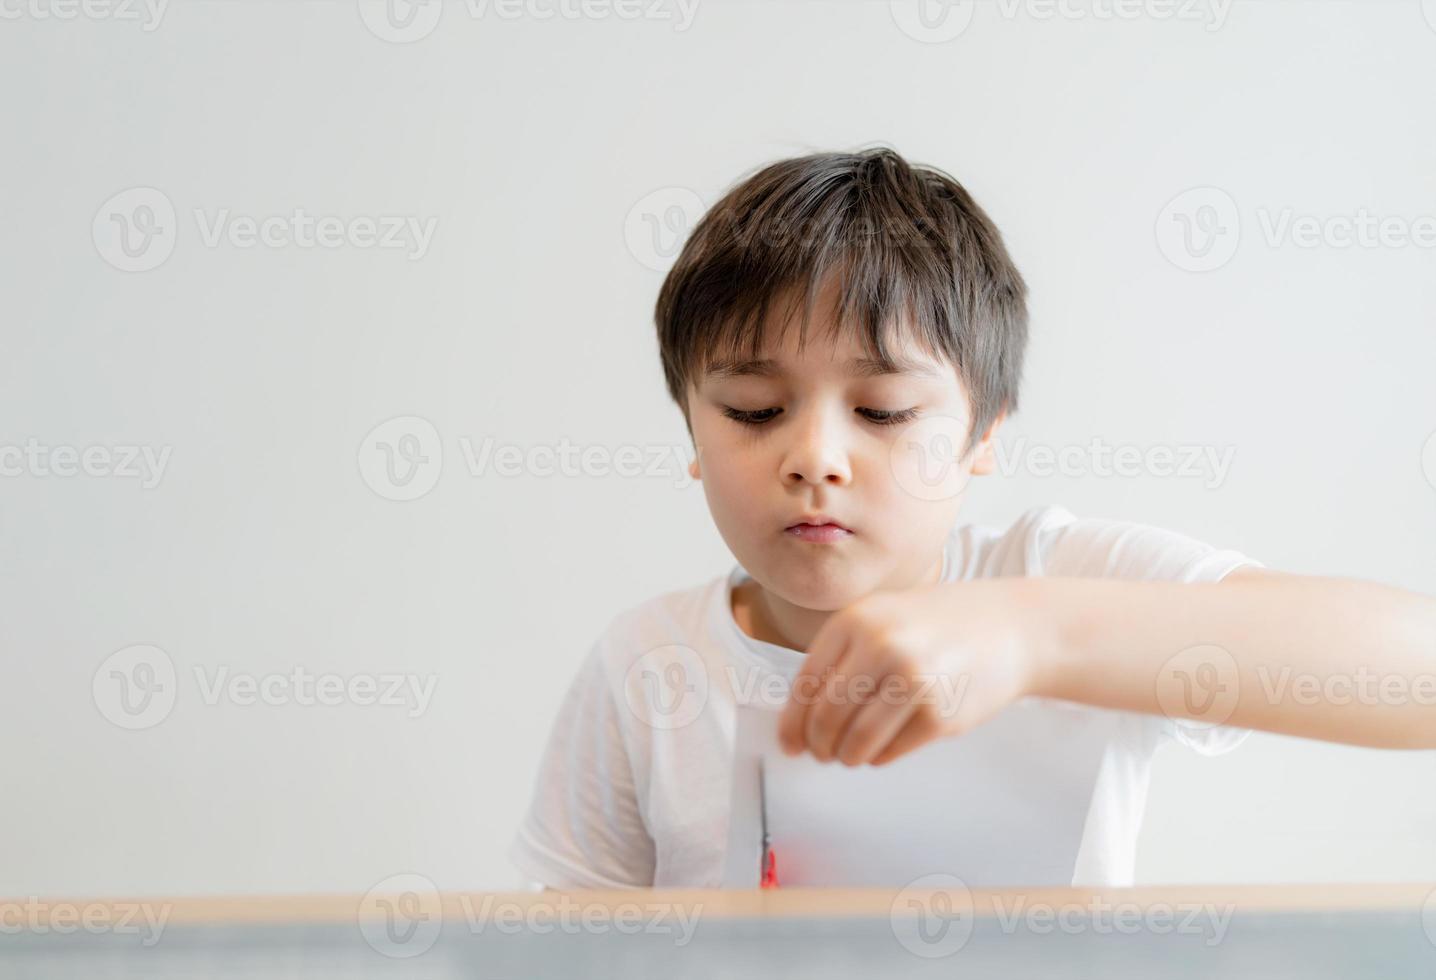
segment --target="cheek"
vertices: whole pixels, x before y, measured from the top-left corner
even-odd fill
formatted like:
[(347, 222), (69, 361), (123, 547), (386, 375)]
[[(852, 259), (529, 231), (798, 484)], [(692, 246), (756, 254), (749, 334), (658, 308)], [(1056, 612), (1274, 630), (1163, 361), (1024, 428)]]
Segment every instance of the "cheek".
[(941, 511), (943, 504), (952, 505), (962, 497), (971, 478), (971, 460), (961, 457), (966, 434), (965, 421), (961, 418), (936, 415), (920, 421), (904, 430), (892, 442), (886, 463), (885, 486), (893, 498), (909, 508), (931, 505)]
[(702, 465), (702, 480), (710, 506), (715, 513), (742, 515), (745, 510), (752, 510), (760, 485), (760, 464), (754, 453), (741, 451), (725, 452), (706, 452)]
[(891, 460), (885, 455), (869, 469), (863, 496), (871, 520), (902, 533), (909, 529), (920, 538), (935, 528), (950, 526), (960, 509), (968, 479), (966, 468), (956, 463), (947, 468), (939, 464), (919, 464), (912, 461), (905, 462), (900, 458)]

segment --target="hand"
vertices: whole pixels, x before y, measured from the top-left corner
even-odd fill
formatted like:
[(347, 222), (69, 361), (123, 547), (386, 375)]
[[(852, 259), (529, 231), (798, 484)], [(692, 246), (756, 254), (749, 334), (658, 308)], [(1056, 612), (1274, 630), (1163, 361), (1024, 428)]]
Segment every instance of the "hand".
[(1040, 605), (1031, 600), (1035, 588), (1029, 579), (998, 579), (975, 582), (946, 583), (912, 590), (875, 593), (832, 615), (815, 635), (779, 720), (779, 743), (790, 756), (807, 749), (820, 761), (840, 760), (844, 765), (883, 765), (939, 737), (958, 735), (986, 721), (1014, 700), (1036, 691), (1039, 665), (1047, 643)]

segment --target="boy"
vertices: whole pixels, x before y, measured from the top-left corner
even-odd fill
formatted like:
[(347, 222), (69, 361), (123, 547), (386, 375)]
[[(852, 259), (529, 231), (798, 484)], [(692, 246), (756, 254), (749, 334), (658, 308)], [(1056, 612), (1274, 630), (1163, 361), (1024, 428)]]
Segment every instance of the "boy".
[[(1432, 701), (1415, 695), (1436, 671), (1436, 601), (1389, 587), (1276, 573), (1245, 556), (1146, 525), (1077, 518), (1057, 506), (1031, 509), (1006, 530), (955, 525), (968, 477), (992, 472), (994, 435), (1017, 402), (1027, 332), (1026, 287), (990, 218), (950, 176), (880, 149), (788, 159), (761, 169), (729, 192), (697, 225), (664, 283), (655, 309), (663, 370), (697, 450), (693, 465), (720, 533), (740, 564), (709, 584), (660, 596), (618, 615), (593, 647), (569, 690), (548, 743), (531, 806), (509, 855), (530, 878), (552, 887), (723, 886), (736, 707), (742, 691), (781, 689), (779, 735), (784, 750), (847, 766), (884, 765), (937, 738), (959, 738), (1021, 699), (1039, 698), (1109, 713), (1119, 722), (1094, 786), (1073, 883), (1129, 886), (1152, 754), (1165, 739), (1211, 755), (1231, 748), (1252, 728), (1366, 746), (1436, 748)], [(1407, 698), (1301, 698), (1271, 681), (1285, 669), (1304, 677), (1376, 676), (1410, 684)]]

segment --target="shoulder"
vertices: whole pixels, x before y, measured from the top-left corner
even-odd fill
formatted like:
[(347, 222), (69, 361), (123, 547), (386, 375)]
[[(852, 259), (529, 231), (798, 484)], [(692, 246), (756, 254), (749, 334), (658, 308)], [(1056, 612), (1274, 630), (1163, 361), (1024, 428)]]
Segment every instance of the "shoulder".
[(724, 599), (727, 576), (723, 575), (698, 584), (660, 594), (620, 610), (602, 628), (586, 658), (583, 669), (591, 679), (603, 678), (608, 688), (619, 698), (631, 698), (636, 693), (632, 686), (641, 684), (646, 676), (671, 677), (674, 664), (686, 672), (705, 670), (707, 640), (717, 608)]
[(971, 524), (960, 525), (952, 531), (951, 544), (960, 566), (952, 571), (957, 578), (978, 578), (1038, 574), (1033, 569), (1042, 567), (1042, 552), (1054, 533), (1076, 521), (1072, 513), (1060, 506), (1046, 505), (1031, 508), (1024, 512), (1007, 527)]
[(1060, 505), (1045, 505), (1026, 510), (1004, 531), (991, 528), (959, 528), (960, 550), (974, 562), (969, 577), (1009, 575), (1095, 577), (1190, 582), (1216, 581), (1240, 566), (1261, 567), (1260, 563), (1235, 550), (1217, 547), (1181, 531), (1138, 522), (1098, 517), (1079, 517)]

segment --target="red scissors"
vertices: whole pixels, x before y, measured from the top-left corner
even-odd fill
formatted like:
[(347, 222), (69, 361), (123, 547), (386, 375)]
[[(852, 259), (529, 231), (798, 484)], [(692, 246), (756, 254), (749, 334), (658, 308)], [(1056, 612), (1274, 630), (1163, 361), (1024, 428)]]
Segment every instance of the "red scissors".
[(776, 873), (776, 859), (771, 845), (766, 816), (766, 778), (762, 757), (759, 761), (759, 789), (762, 855), (760, 865), (760, 889), (778, 888)]

